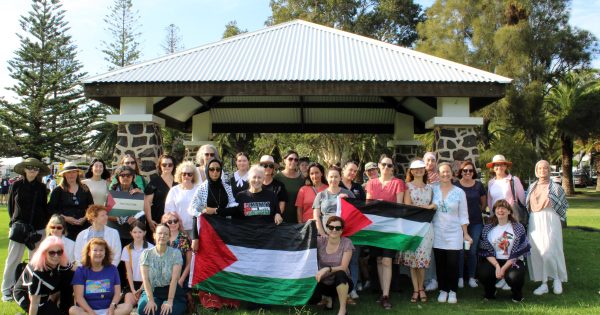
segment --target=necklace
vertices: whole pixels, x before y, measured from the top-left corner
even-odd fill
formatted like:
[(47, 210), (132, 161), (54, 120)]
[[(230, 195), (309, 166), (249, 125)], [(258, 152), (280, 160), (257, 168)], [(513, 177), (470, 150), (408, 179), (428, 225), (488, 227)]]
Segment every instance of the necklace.
[(214, 200), (215, 201), (216, 201), (218, 206), (217, 207), (221, 205), (221, 195), (222, 194), (218, 193), (219, 198), (217, 199), (210, 188), (208, 189), (210, 194)]

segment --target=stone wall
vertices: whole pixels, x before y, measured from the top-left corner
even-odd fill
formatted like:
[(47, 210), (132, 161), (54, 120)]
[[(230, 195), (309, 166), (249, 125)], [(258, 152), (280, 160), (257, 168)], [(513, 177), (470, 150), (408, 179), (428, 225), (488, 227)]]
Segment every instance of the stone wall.
[(199, 145), (185, 145), (185, 150), (184, 161), (189, 161), (195, 164), (196, 154), (200, 147)]
[(435, 139), (434, 144), (434, 149), (437, 153), (438, 158), (438, 162), (450, 162), (471, 160), (476, 166), (479, 155), (477, 146), (478, 142), (478, 135), (474, 127), (463, 127), (437, 126), (434, 130)]
[(422, 157), (423, 152), (421, 146), (411, 145), (397, 145), (394, 149), (394, 153), (392, 157), (397, 167), (398, 171), (396, 174), (396, 176), (403, 179), (406, 177), (406, 173), (410, 165), (411, 161), (418, 157)]
[(157, 173), (156, 162), (162, 153), (162, 134), (159, 125), (153, 122), (120, 122), (118, 125), (117, 141), (115, 153), (113, 161), (115, 165), (121, 157), (126, 154), (133, 154), (138, 158), (141, 174), (148, 178), (151, 174)]

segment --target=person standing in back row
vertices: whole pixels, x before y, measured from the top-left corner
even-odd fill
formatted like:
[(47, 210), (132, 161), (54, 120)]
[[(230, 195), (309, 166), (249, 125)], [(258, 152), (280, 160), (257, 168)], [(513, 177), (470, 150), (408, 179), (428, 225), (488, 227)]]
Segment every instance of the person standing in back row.
[(298, 162), (299, 158), (298, 153), (292, 150), (289, 150), (284, 157), (284, 163), (285, 167), (283, 171), (274, 175), (273, 179), (277, 180), (283, 184), (287, 193), (287, 198), (283, 215), (284, 222), (289, 223), (298, 223), (297, 213), (295, 203), (298, 193), (301, 187), (304, 186), (305, 182), (304, 178), (298, 169)]

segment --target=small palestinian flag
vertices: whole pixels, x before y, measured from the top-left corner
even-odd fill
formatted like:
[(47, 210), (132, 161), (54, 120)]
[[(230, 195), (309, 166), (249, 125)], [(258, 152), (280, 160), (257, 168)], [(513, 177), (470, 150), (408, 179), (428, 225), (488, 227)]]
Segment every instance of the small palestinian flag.
[(216, 216), (201, 215), (200, 222), (199, 250), (195, 257), (193, 267), (192, 284), (195, 288), (224, 297), (271, 305), (305, 305), (310, 298), (317, 283), (315, 278), (317, 271), (316, 226), (313, 220), (305, 224), (269, 224), (238, 220), (231, 220)]
[(383, 201), (371, 201), (367, 202), (354, 199), (340, 199), (337, 215), (345, 220), (344, 236), (350, 237), (354, 245), (365, 245), (401, 251), (415, 251), (430, 228), (435, 211), (418, 207)]

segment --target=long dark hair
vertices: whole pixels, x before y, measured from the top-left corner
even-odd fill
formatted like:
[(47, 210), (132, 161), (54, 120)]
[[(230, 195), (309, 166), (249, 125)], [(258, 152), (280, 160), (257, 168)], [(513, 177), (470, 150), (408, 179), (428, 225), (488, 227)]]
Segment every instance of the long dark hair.
[(311, 168), (315, 167), (319, 169), (321, 173), (321, 183), (327, 185), (328, 183), (326, 179), (325, 171), (323, 166), (315, 161), (308, 166), (308, 170), (309, 176), (307, 176), (309, 183), (310, 181), (310, 186), (314, 186), (314, 182), (313, 184), (311, 177), (310, 179), (310, 172)]
[(96, 162), (100, 162), (103, 166), (103, 171), (101, 175), (101, 179), (105, 180), (109, 178), (110, 178), (110, 173), (107, 168), (106, 164), (103, 160), (99, 158), (94, 158), (88, 167), (87, 170), (84, 175), (85, 178), (92, 178), (93, 176), (93, 172), (92, 170), (93, 166)]

